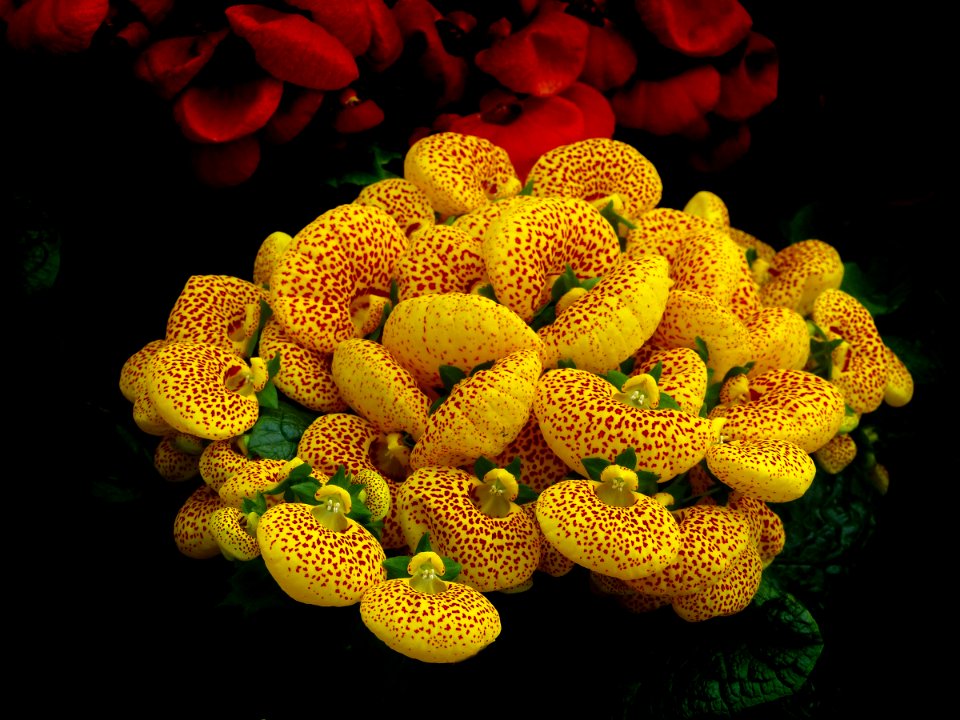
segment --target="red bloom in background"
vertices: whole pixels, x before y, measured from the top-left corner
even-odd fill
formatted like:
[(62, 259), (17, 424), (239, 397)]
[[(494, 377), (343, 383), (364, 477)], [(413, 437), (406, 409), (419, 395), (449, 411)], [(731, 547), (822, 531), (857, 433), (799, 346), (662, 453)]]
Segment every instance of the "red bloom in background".
[(475, 57), (476, 66), (493, 77), (510, 91), (543, 97), (562, 92), (576, 81), (582, 72), (586, 63), (589, 29), (583, 21), (563, 12), (548, 11), (538, 13), (528, 25), (496, 42), (489, 48), (478, 52)]
[(191, 144), (198, 178), (217, 187), (237, 184), (251, 177), (268, 147), (281, 145), (308, 131), (323, 138), (327, 147), (366, 146), (376, 138), (365, 134), (379, 128), (396, 142), (445, 129), (484, 136), (507, 150), (522, 177), (543, 151), (588, 137), (614, 137), (619, 129), (689, 141), (693, 165), (705, 169), (730, 165), (749, 147), (749, 120), (776, 99), (779, 67), (774, 43), (752, 29), (752, 18), (737, 0), (635, 0), (632, 5), (601, 0), (516, 0), (510, 3), (472, 3), (460, 8), (451, 0), (268, 0), (259, 3), (224, 3), (218, 7), (163, 0), (29, 0), (21, 4), (0, 0), (6, 40), (16, 50), (69, 54), (120, 46), (136, 53), (132, 72), (165, 102), (185, 140)]

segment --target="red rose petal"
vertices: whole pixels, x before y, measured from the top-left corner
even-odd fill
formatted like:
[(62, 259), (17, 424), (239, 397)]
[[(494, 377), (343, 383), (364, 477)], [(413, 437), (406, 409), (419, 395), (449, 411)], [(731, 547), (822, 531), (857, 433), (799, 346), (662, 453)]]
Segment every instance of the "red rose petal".
[(703, 137), (710, 131), (704, 116), (715, 107), (720, 95), (720, 74), (712, 65), (703, 65), (662, 81), (639, 81), (629, 88), (615, 94), (611, 102), (618, 124), (625, 127), (644, 130), (659, 136), (681, 134), (693, 138)]
[(601, 91), (607, 91), (625, 85), (633, 75), (637, 67), (637, 55), (630, 41), (617, 31), (610, 22), (606, 21), (603, 27), (589, 25), (589, 38), (585, 63), (579, 79)]
[(304, 87), (319, 90), (341, 89), (359, 77), (359, 71), (352, 54), (339, 40), (322, 27), (301, 15), (281, 12), (260, 5), (235, 5), (224, 10), (233, 31), (253, 47), (257, 62), (275, 78)]
[(357, 133), (367, 130), (380, 124), (384, 118), (383, 110), (372, 100), (368, 99), (355, 104), (350, 104), (344, 107), (337, 115), (334, 121), (334, 129), (338, 132), (346, 134)]
[(616, 126), (616, 118), (610, 103), (606, 96), (593, 87), (582, 82), (577, 82), (558, 95), (572, 102), (579, 108), (583, 116), (583, 122), (584, 126), (582, 139), (596, 138), (600, 137), (609, 138), (613, 136)]
[(563, 12), (553, 12), (537, 14), (531, 23), (475, 55), (475, 64), (480, 70), (491, 75), (500, 83), (514, 92), (539, 96), (553, 95), (567, 88), (580, 76), (586, 61), (589, 30), (585, 21)]
[(93, 37), (108, 15), (110, 8), (109, 0), (30, 0), (21, 6), (10, 16), (6, 32), (7, 41), (15, 50), (27, 50), (33, 48), (42, 48), (52, 53), (63, 54), (82, 51), (89, 48)]
[(443, 17), (427, 0), (399, 0), (391, 9), (405, 43), (417, 34), (422, 35), (426, 43), (426, 48), (418, 63), (427, 81), (440, 88), (440, 94), (435, 103), (435, 107), (442, 107), (461, 99), (465, 90), (466, 78), (469, 67), (465, 58), (453, 56), (445, 50), (434, 23)]
[(174, 117), (185, 137), (194, 142), (203, 143), (223, 143), (233, 141), (257, 131), (265, 125), (278, 107), (283, 93), (283, 83), (275, 78), (266, 77), (229, 87), (216, 87), (210, 88), (190, 87), (179, 96), (174, 105)]
[(195, 173), (200, 181), (212, 187), (228, 187), (238, 185), (249, 179), (257, 169), (260, 159), (260, 144), (255, 136), (247, 136), (229, 143), (198, 145), (193, 148), (192, 160)]
[(211, 58), (217, 46), (228, 35), (228, 30), (224, 29), (199, 36), (173, 37), (154, 42), (141, 53), (134, 64), (134, 74), (143, 81), (153, 86), (155, 91), (164, 99), (171, 99), (184, 88)]
[(776, 99), (778, 88), (778, 56), (774, 43), (764, 36), (757, 33), (751, 32), (748, 38), (744, 55), (739, 64), (731, 70), (721, 74), (720, 96), (714, 112), (721, 117), (736, 121), (742, 121), (756, 114)]
[(635, 7), (643, 23), (665, 47), (692, 57), (714, 57), (722, 55), (731, 50), (746, 37), (752, 26), (752, 19), (744, 7), (736, 0), (635, 0)]
[(270, 118), (263, 130), (263, 139), (275, 144), (280, 144), (288, 142), (298, 135), (310, 122), (316, 114), (325, 96), (324, 92), (291, 86), (286, 86), (279, 108)]
[[(583, 115), (575, 103), (558, 96), (543, 97), (529, 97), (517, 102), (513, 109), (502, 106), (490, 108), (485, 112), (475, 113), (453, 121), (448, 128), (449, 131), (483, 137), (507, 151), (519, 178), (523, 181), (536, 160), (545, 152), (558, 146), (581, 140), (585, 137)], [(504, 112), (498, 113), (498, 108), (504, 108)]]

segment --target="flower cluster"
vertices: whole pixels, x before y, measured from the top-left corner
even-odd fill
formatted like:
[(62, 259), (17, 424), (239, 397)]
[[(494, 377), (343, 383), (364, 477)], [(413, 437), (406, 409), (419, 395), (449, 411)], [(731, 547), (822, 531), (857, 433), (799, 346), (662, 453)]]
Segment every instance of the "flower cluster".
[(725, 167), (745, 152), (751, 142), (748, 120), (772, 102), (777, 94), (778, 64), (774, 43), (753, 29), (751, 16), (737, 0), (710, 3), (655, 0), (616, 3), (603, 0), (517, 0), (507, 3), (431, 0), (264, 0), (258, 3), (207, 2), (178, 4), (172, 0), (29, 0), (21, 2), (0, 2), (6, 42), (16, 50), (66, 54), (87, 51), (111, 52), (131, 63), (134, 75), (170, 105), (173, 118), (192, 150), (197, 177), (214, 186), (237, 185), (253, 176), (266, 149), (284, 145), (305, 131), (325, 136), (330, 147), (359, 137), (369, 143), (372, 130), (411, 142), (428, 133), (445, 130), (485, 137), (507, 150), (522, 181), (539, 155), (554, 147), (592, 137), (612, 138), (618, 129), (687, 139), (694, 162), (702, 169)]
[[(250, 278), (192, 276), (169, 314), (165, 335), (135, 352), (121, 369), (120, 386), (139, 428), (158, 439), (156, 467), (170, 481), (201, 480), (173, 521), (177, 547), (189, 558), (261, 559), (280, 588), (296, 601), (317, 606), (360, 606), (362, 620), (388, 647), (426, 662), (458, 662), (479, 652), (502, 632), (490, 593), (524, 591), (541, 572), (556, 577), (581, 568), (594, 586), (634, 613), (669, 609), (688, 623), (739, 613), (753, 601), (765, 570), (785, 546), (785, 528), (771, 505), (800, 499), (814, 483), (818, 468), (838, 474), (858, 453), (851, 431), (882, 404), (899, 407), (913, 399), (913, 376), (882, 338), (865, 306), (840, 288), (845, 268), (831, 245), (812, 238), (778, 250), (732, 225), (721, 198), (701, 190), (681, 209), (661, 207), (663, 183), (655, 166), (633, 146), (604, 137), (560, 145), (536, 159), (523, 185), (505, 149), (477, 136), (442, 131), (417, 140), (404, 156), (404, 175), (368, 184), (353, 201), (325, 211), (293, 236), (278, 231), (263, 239)], [(403, 572), (389, 578), (397, 558)]]

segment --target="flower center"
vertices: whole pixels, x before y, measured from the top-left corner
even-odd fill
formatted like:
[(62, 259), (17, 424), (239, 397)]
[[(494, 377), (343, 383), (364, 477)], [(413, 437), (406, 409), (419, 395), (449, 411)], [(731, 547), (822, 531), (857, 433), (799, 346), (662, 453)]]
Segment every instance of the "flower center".
[(638, 477), (635, 471), (619, 465), (611, 464), (602, 471), (599, 484), (595, 485), (595, 491), (598, 497), (606, 504), (621, 507), (632, 507), (637, 501), (636, 493), (638, 486)]
[(436, 594), (444, 592), (447, 588), (446, 583), (441, 579), (445, 569), (441, 557), (434, 552), (428, 550), (417, 554), (409, 561), (407, 571), (411, 576), (409, 583), (413, 589), (426, 594)]
[(519, 486), (514, 475), (505, 469), (496, 468), (487, 472), (481, 480), (473, 487), (472, 492), (474, 502), (481, 511), (489, 517), (498, 518), (506, 517), (510, 514), (513, 503), (519, 492)]
[(628, 378), (620, 392), (613, 395), (614, 399), (638, 409), (656, 409), (659, 404), (659, 390), (655, 379), (650, 374), (642, 374)]
[(343, 532), (350, 526), (350, 522), (346, 515), (350, 512), (351, 502), (349, 494), (345, 489), (335, 485), (326, 484), (317, 491), (315, 497), (321, 503), (312, 507), (311, 511), (314, 516), (323, 527), (336, 532)]

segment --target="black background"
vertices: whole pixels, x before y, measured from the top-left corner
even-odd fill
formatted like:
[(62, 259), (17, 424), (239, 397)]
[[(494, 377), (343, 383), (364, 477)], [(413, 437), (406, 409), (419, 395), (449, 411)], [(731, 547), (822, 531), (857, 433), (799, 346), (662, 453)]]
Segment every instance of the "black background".
[[(19, 609), (9, 620), (20, 628), (15, 663), (44, 687), (34, 704), (110, 714), (134, 707), (169, 706), (192, 718), (198, 696), (206, 717), (275, 718), (294, 706), (304, 718), (355, 705), (373, 715), (399, 703), (434, 713), (497, 705), (507, 716), (584, 706), (596, 717), (618, 716), (624, 679), (643, 676), (656, 653), (631, 646), (618, 621), (588, 598), (551, 591), (502, 599), (505, 634), (476, 661), (452, 667), (423, 667), (394, 658), (359, 630), (356, 609), (293, 609), (251, 619), (218, 604), (228, 590), (226, 563), (182, 558), (173, 545), (169, 527), (187, 488), (167, 485), (122, 439), (123, 430), (141, 439), (116, 384), (123, 361), (148, 341), (162, 336), (167, 314), (187, 278), (195, 273), (249, 276), (260, 241), (277, 229), (291, 234), (337, 203), (352, 200), (356, 189), (333, 189), (323, 181), (367, 160), (357, 149), (375, 133), (338, 152), (316, 139), (302, 138), (266, 159), (251, 181), (237, 188), (211, 189), (197, 184), (168, 108), (131, 77), (129, 67), (91, 54), (59, 58), (2, 51), (3, 184), (38, 205), (63, 237), (60, 274), (51, 292), (25, 297), (14, 281), (7, 312), (10, 319), (4, 375), (9, 388), (7, 500), (10, 524), (6, 592)], [(946, 121), (946, 21), (916, 3), (893, 14), (868, 3), (787, 3), (747, 3), (756, 29), (774, 40), (781, 58), (778, 100), (753, 121), (753, 145), (747, 157), (722, 174), (694, 172), (668, 142), (637, 146), (654, 160), (664, 181), (664, 206), (681, 207), (695, 190), (710, 189), (727, 201), (734, 225), (779, 247), (783, 221), (814, 202), (840, 255), (865, 267), (880, 258), (895, 270), (881, 279), (913, 284), (906, 306), (878, 323), (881, 333), (918, 339), (933, 368), (917, 379), (917, 398), (886, 418), (916, 438), (882, 458), (892, 471), (891, 488), (878, 512), (878, 531), (817, 616), (826, 645), (801, 702), (750, 712), (749, 717), (815, 717), (843, 711), (873, 711), (909, 701), (918, 713), (946, 694), (936, 649), (954, 634), (948, 602), (949, 557), (936, 536), (951, 498), (952, 459), (944, 446), (948, 411), (941, 388), (948, 329), (946, 296), (955, 223), (947, 189), (954, 138)], [(696, 642), (696, 635), (678, 626), (661, 628), (655, 642)], [(102, 480), (120, 477), (130, 495), (105, 499)]]

